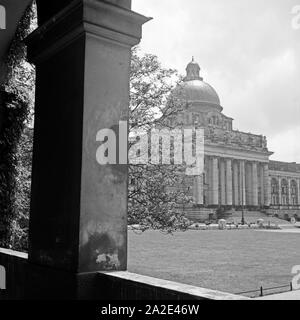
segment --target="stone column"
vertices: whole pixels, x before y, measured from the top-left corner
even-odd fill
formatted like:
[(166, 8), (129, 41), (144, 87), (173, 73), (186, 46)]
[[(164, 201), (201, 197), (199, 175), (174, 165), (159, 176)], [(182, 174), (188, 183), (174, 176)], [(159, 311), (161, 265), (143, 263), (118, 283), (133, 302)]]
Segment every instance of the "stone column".
[[(209, 157), (205, 156), (204, 165), (205, 179), (203, 179), (203, 197), (205, 192), (205, 204), (210, 204), (210, 197), (209, 190), (210, 190), (209, 186), (210, 182), (209, 170), (210, 160), (209, 162)], [(203, 201), (204, 203), (204, 200)]]
[(264, 204), (264, 168), (262, 164), (259, 165), (260, 179), (260, 205), (263, 206)]
[(232, 163), (231, 159), (226, 159), (226, 204), (231, 206), (233, 203), (233, 195), (232, 188), (233, 184), (232, 169)]
[(279, 201), (279, 205), (282, 205), (282, 192), (281, 183), (281, 179), (279, 176), (278, 181), (278, 187), (279, 185), (278, 191)]
[(271, 183), (270, 179), (269, 174), (268, 164), (264, 164), (264, 198), (264, 205), (266, 206), (270, 206), (271, 194)]
[(289, 178), (287, 179), (288, 183), (288, 199), (287, 199), (288, 201), (288, 205), (292, 205), (292, 200), (291, 185), (291, 178)]
[(201, 175), (194, 177), (194, 183), (193, 187), (194, 191), (194, 198), (195, 204), (202, 205), (203, 203), (203, 176)]
[[(82, 289), (89, 296), (88, 282), (81, 283), (86, 278), (95, 277), (98, 270), (126, 270), (127, 264), (127, 164), (101, 164), (97, 162), (96, 154), (101, 142), (97, 137), (101, 130), (110, 130), (118, 136), (119, 120), (128, 120), (130, 62), (131, 54), (131, 47), (137, 44), (141, 37), (141, 27), (148, 19), (130, 10), (130, 2), (126, 1), (127, 7), (123, 8), (114, 1), (91, 0), (87, 1), (76, 0), (27, 38), (29, 61), (36, 63), (36, 88), (35, 119), (29, 245), (29, 268), (33, 269), (28, 280), (28, 297), (82, 298)], [(47, 13), (47, 1), (39, 1), (39, 9), (44, 8)], [(119, 134), (127, 140), (127, 128)]]
[(218, 162), (218, 158), (214, 157), (212, 159), (212, 204), (214, 205), (218, 205), (219, 203), (219, 173)]
[(258, 177), (257, 164), (258, 163), (254, 162), (252, 164), (252, 205), (257, 206), (258, 206)]
[(241, 205), (245, 205), (246, 203), (246, 186), (245, 181), (246, 183), (245, 174), (245, 161), (241, 160), (239, 164), (240, 167), (239, 168), (240, 175), (239, 176), (239, 181), (240, 191), (239, 189), (240, 199), (239, 204)]
[(207, 181), (208, 187), (207, 192), (208, 200), (208, 204), (211, 205), (213, 204), (213, 191), (212, 178), (213, 180), (212, 173), (213, 165), (212, 158), (210, 157), (208, 157), (207, 164)]
[(300, 179), (297, 179), (297, 204), (300, 205)]
[(226, 189), (225, 172), (225, 164), (224, 159), (220, 159), (220, 204), (225, 205), (226, 205)]
[(245, 175), (246, 179), (245, 183), (246, 187), (246, 205), (253, 205), (252, 201), (253, 199), (253, 191), (252, 174), (252, 163), (246, 162), (245, 165)]
[(237, 161), (233, 161), (233, 185), (234, 193), (233, 191), (234, 201), (234, 205), (238, 206), (239, 204), (239, 178), (238, 163)]

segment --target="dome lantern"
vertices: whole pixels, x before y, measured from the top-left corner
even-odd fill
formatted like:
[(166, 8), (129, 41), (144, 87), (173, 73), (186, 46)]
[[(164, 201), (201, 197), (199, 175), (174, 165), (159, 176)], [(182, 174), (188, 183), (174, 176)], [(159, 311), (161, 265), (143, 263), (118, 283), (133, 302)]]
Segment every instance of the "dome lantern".
[(221, 107), (220, 102), (219, 96), (212, 86), (205, 82), (204, 82), (202, 77), (200, 77), (200, 67), (198, 63), (194, 61), (194, 56), (191, 62), (187, 65), (186, 70), (186, 76), (181, 83), (180, 82), (172, 93), (173, 96), (178, 98), (186, 102), (192, 103), (200, 108), (200, 109), (208, 111), (209, 110), (214, 110), (220, 112), (224, 109)]
[(186, 70), (187, 75), (186, 76), (184, 79), (184, 81), (199, 80), (201, 80), (202, 82), (203, 78), (201, 77), (200, 76), (200, 67), (198, 63), (194, 61), (194, 57), (192, 57), (192, 61), (187, 65)]

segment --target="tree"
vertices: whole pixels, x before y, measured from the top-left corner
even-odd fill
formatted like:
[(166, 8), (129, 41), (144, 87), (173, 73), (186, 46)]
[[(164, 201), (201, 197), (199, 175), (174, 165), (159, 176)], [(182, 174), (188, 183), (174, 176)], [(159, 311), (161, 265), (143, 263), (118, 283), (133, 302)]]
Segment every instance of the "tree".
[[(182, 230), (186, 229), (189, 223), (182, 213), (182, 206), (191, 201), (188, 189), (185, 185), (184, 167), (177, 165), (155, 165), (151, 164), (143, 165), (131, 165), (129, 167), (128, 219), (130, 224), (138, 224), (143, 231), (149, 228), (157, 229), (168, 232), (179, 229)], [(154, 127), (171, 126), (167, 120), (175, 116), (182, 110), (182, 106), (179, 100), (174, 96), (170, 95), (180, 78), (175, 70), (163, 68), (155, 55), (150, 54), (140, 55), (138, 49), (134, 48), (132, 54), (130, 81), (130, 106), (129, 129), (129, 133), (142, 129), (147, 131)], [(128, 146), (132, 147), (131, 142)]]
[(6, 63), (6, 75), (4, 83), (0, 87), (0, 109), (1, 113), (0, 134), (0, 242), (0, 246), (23, 250), (27, 248), (27, 232), (29, 213), (29, 200), (31, 161), (30, 145), (32, 144), (32, 135), (27, 127), (31, 125), (33, 113), (35, 73), (33, 67), (26, 62), (26, 47), (23, 41), (26, 36), (30, 33), (35, 26), (36, 17), (34, 7), (29, 6), (23, 16), (19, 23), (8, 53)]
[(16, 182), (14, 193), (14, 204), (15, 212), (11, 224), (11, 229), (10, 246), (15, 250), (23, 251), (27, 249), (28, 243), (29, 218), (30, 206), (31, 182), (32, 153), (33, 141), (33, 128), (26, 126), (25, 127), (19, 142), (16, 153), (16, 164), (17, 162), (15, 178)]
[[(0, 161), (0, 179), (2, 183), (0, 194), (2, 200), (1, 215), (2, 223), (10, 227), (10, 232), (0, 244), (17, 250), (27, 250), (30, 198), (31, 171), (33, 136), (33, 112), (35, 80), (34, 68), (25, 61), (24, 50), (23, 46), (18, 57), (13, 56), (10, 75), (4, 89), (8, 94), (5, 103), (5, 110), (13, 113), (6, 114), (4, 126), (1, 138), (8, 137), (2, 144), (1, 150), (7, 154), (6, 160)], [(178, 208), (178, 202), (182, 205), (191, 201), (186, 188), (182, 188), (184, 181), (182, 173), (183, 167), (171, 165), (129, 165), (129, 192), (128, 217), (129, 223), (139, 224), (143, 230), (153, 228), (168, 232), (179, 229), (184, 231), (190, 222), (182, 214)], [(162, 68), (156, 56), (148, 54), (140, 57), (136, 47), (132, 54), (130, 81), (130, 113), (129, 126), (131, 132), (137, 129), (149, 130), (155, 126), (166, 125), (165, 120), (177, 114), (182, 108), (176, 99), (170, 98), (170, 94), (179, 78), (175, 70)], [(13, 108), (7, 108), (10, 104)]]

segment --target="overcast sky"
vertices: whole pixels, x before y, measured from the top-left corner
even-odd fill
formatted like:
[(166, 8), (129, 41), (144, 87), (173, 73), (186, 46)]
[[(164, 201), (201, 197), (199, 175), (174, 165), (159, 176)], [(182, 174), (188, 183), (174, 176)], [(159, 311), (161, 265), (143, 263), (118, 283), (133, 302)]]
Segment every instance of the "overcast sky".
[(144, 26), (141, 48), (144, 52), (156, 54), (164, 66), (174, 68), (185, 74), (185, 68), (193, 55), (201, 68), (201, 73), (205, 81), (212, 85), (218, 93), (226, 115), (234, 118), (234, 129), (257, 134), (263, 134), (267, 136), (269, 149), (275, 152), (271, 159), (294, 162), (300, 162), (300, 29), (296, 30), (292, 28), (292, 7), (300, 4), (300, 0), (154, 0), (133, 0), (133, 10), (154, 18)]

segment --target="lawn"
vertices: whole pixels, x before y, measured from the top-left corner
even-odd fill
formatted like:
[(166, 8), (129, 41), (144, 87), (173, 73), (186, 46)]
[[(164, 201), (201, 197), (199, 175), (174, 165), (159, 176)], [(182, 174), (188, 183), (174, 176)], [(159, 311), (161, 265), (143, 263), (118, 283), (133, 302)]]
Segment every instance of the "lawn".
[(228, 230), (194, 231), (190, 230), (186, 232), (177, 232), (172, 235), (166, 235), (156, 231), (147, 231), (142, 234), (137, 234), (132, 231), (128, 231), (129, 243), (129, 255), (128, 270), (132, 272), (203, 287), (234, 293), (255, 289), (259, 289), (260, 286), (271, 287), (289, 284), (292, 279), (291, 269), (295, 265), (300, 265), (300, 233), (288, 233), (247, 230)]

